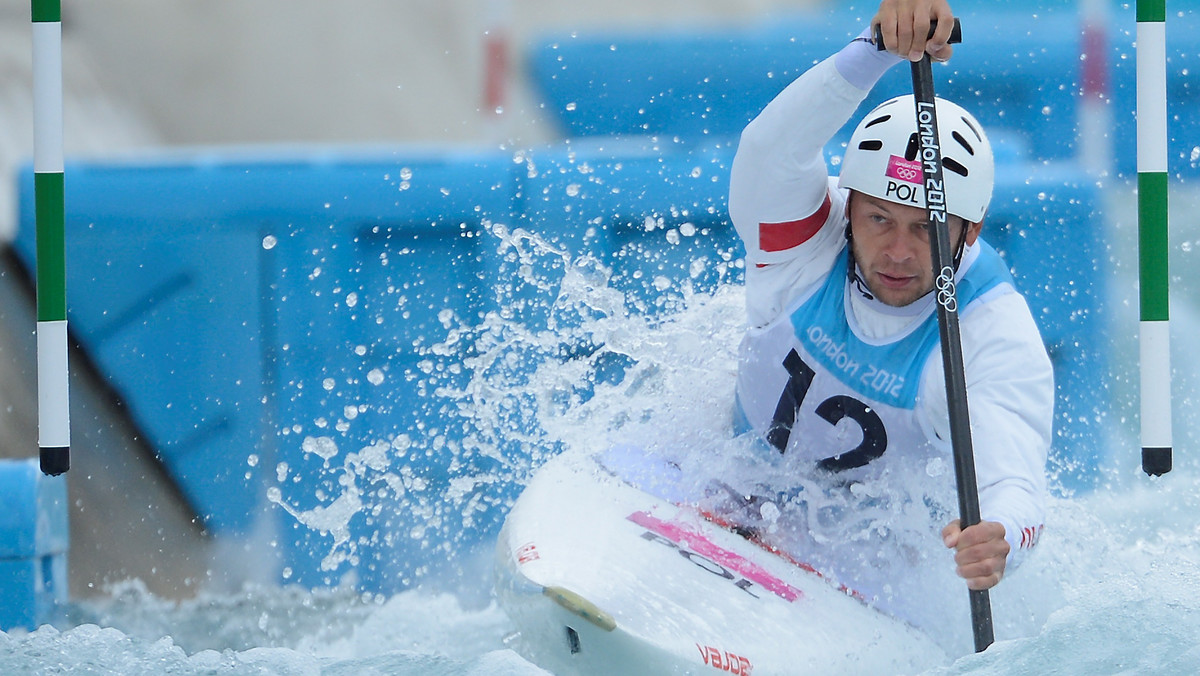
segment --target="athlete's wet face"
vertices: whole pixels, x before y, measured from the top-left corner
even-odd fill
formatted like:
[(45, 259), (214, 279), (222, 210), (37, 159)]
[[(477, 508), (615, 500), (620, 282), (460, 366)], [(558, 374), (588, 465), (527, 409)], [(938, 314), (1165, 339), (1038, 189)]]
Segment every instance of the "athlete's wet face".
[[(932, 256), (924, 209), (883, 200), (852, 190), (847, 207), (852, 235), (851, 247), (861, 275), (869, 291), (881, 302), (896, 307), (908, 305), (931, 291), (933, 287)], [(974, 244), (981, 229), (981, 223), (968, 223), (959, 217), (951, 216), (950, 241), (954, 247), (962, 236), (962, 228), (967, 225), (966, 244)]]

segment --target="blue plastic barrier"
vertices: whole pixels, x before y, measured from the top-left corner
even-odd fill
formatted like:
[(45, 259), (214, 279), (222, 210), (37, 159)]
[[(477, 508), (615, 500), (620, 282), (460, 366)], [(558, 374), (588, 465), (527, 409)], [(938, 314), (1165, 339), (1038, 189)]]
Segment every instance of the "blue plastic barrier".
[[(368, 503), (389, 505), (379, 511), (366, 510), (352, 518), (345, 549), (356, 562), (321, 565), (330, 553), (329, 535), (315, 531), (284, 515), (285, 579), (310, 586), (337, 583), (351, 570), (359, 587), (393, 591), (436, 569), (453, 566), (449, 543), (468, 546), (498, 529), (499, 505), (507, 496), (501, 486), (466, 489), (463, 501), (477, 497), (483, 509), (475, 522), (464, 522), (463, 504), (444, 501), (452, 480), (504, 471), (501, 460), (480, 452), (456, 400), (436, 394), (442, 388), (460, 390), (471, 376), (461, 365), (475, 353), (469, 334), (457, 342), (448, 341), (449, 327), (473, 326), (499, 307), (490, 289), (496, 282), (496, 244), (490, 230), (494, 222), (509, 222), (514, 197), (512, 160), (499, 154), (469, 155), (446, 153), (341, 160), (307, 168), (317, 191), (334, 209), (299, 209), (285, 217), (264, 218), (262, 232), (277, 239), (264, 261), (270, 288), (264, 301), (273, 309), (264, 342), (268, 415), (282, 434), (266, 471), (270, 482), (281, 476), (281, 499), (299, 512), (327, 507), (332, 497), (359, 491)], [(272, 189), (282, 195), (294, 194), (291, 179), (282, 175)]]
[(1068, 490), (1089, 490), (1111, 463), (1102, 418), (1109, 409), (1108, 380), (1110, 349), (1109, 319), (1104, 310), (1110, 266), (1100, 192), (1090, 178), (1072, 165), (1023, 163), (997, 166), (995, 193), (984, 223), (983, 236), (999, 250), (1009, 265), (1038, 325), (1054, 366), (1057, 396), (1050, 470), (1058, 484)]
[[(528, 70), (547, 112), (555, 116), (569, 136), (652, 135), (698, 142), (737, 134), (779, 91), (810, 66), (833, 53), (870, 21), (874, 8), (847, 10), (832, 6), (820, 12), (775, 17), (768, 23), (732, 29), (678, 29), (548, 37), (528, 51)], [(1002, 9), (955, 6), (964, 22), (964, 42), (946, 69), (936, 69), (938, 95), (964, 104), (991, 130), (1009, 130), (1023, 136), (1034, 160), (1062, 160), (1077, 156), (1076, 127), (1081, 86), (1081, 23), (1075, 3), (1042, 4), (1018, 3)], [(1192, 176), (1200, 172), (1190, 131), (1200, 125), (1200, 89), (1189, 80), (1200, 67), (1200, 12), (1186, 11), (1171, 15), (1168, 22), (1168, 103), (1171, 173)], [(1111, 79), (1112, 138), (1115, 170), (1130, 177), (1136, 173), (1134, 16), (1131, 2), (1112, 6), (1107, 57)], [(900, 65), (889, 72), (866, 101), (867, 106), (912, 90), (909, 71)], [(845, 142), (852, 127), (848, 126), (838, 137)]]
[[(257, 345), (261, 328), (260, 235), (240, 222), (212, 218), (216, 210), (250, 215), (269, 194), (256, 190), (253, 175), (242, 173), (243, 181), (231, 182), (200, 156), (183, 163), (160, 161), (139, 165), (115, 163), (73, 165), (68, 199), (82, 200), (69, 211), (67, 230), (72, 330), (97, 366), (124, 397), (133, 418), (194, 507), (217, 533), (246, 525), (254, 503), (252, 484), (244, 479), (244, 460), (234, 465), (230, 450), (254, 448), (261, 443), (261, 351)], [(27, 173), (20, 187), (23, 214), (19, 249), (32, 261), (32, 179)]]
[[(535, 175), (518, 175), (520, 223), (576, 254), (589, 254), (614, 271), (609, 284), (624, 293), (640, 313), (656, 313), (668, 308), (681, 295), (683, 283), (698, 291), (712, 290), (717, 283), (740, 280), (740, 269), (729, 263), (745, 255), (739, 239), (729, 225), (726, 206), (729, 168), (735, 148), (727, 144), (693, 146), (638, 137), (622, 141), (614, 139), (585, 139), (573, 141), (568, 148), (530, 152), (528, 160), (540, 169)], [(651, 281), (660, 276), (673, 282), (669, 288), (656, 290)], [(669, 239), (666, 232), (687, 224), (689, 234)], [(704, 265), (693, 267), (702, 256)]]
[[(558, 299), (564, 266), (589, 260), (612, 273), (603, 283), (623, 293), (628, 312), (668, 313), (688, 285), (698, 292), (741, 280), (741, 245), (729, 224), (725, 204), (733, 147), (721, 141), (700, 145), (640, 138), (584, 140), (516, 153), (388, 152), (171, 155), (124, 161), (67, 164), (68, 291), (72, 330), (128, 407), (197, 512), (218, 536), (248, 532), (263, 514), (276, 520), (283, 579), (314, 587), (351, 579), (367, 591), (394, 591), (451, 566), (451, 553), (491, 538), (529, 465), (555, 445), (538, 431), (536, 402), (519, 387), (537, 360), (587, 358), (599, 348), (573, 329), (587, 309)], [(1060, 408), (1056, 457), (1070, 483), (1095, 475), (1095, 413), (1103, 408), (1103, 334), (1099, 315), (1104, 276), (1102, 232), (1091, 226), (1097, 194), (1077, 168), (1011, 160), (1002, 163), (985, 235), (1008, 256), (1055, 356)], [(30, 266), (33, 258), (32, 175), (21, 175), (19, 255)], [(628, 362), (597, 359), (587, 383), (620, 381)], [(476, 400), (464, 389), (482, 369), (500, 393)], [(488, 362), (488, 341), (502, 343), (505, 355)], [(267, 503), (276, 500), (307, 523)], [(520, 332), (551, 339), (521, 340)], [(343, 541), (330, 557), (333, 537)]]
[(66, 480), (62, 477), (49, 477), (42, 475), (37, 458), (17, 461), (0, 461), (0, 632), (19, 628), (33, 629), (50, 620), (57, 605), (67, 600), (67, 552), (69, 543)]

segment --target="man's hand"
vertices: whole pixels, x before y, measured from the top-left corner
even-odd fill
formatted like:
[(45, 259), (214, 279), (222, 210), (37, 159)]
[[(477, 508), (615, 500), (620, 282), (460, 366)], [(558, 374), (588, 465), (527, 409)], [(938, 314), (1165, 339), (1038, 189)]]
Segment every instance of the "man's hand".
[(960, 526), (960, 520), (955, 519), (942, 530), (943, 541), (948, 548), (955, 549), (956, 573), (967, 581), (968, 588), (974, 590), (986, 590), (994, 586), (1002, 579), (1010, 546), (1004, 538), (1005, 532), (1004, 526), (996, 522), (983, 521), (964, 530)]
[[(949, 59), (953, 49), (948, 43), (953, 27), (953, 16), (947, 0), (883, 0), (871, 24), (879, 26), (888, 51), (914, 62), (921, 60), (927, 51), (934, 61), (945, 61)], [(928, 38), (931, 23), (937, 20), (937, 28), (932, 38)]]

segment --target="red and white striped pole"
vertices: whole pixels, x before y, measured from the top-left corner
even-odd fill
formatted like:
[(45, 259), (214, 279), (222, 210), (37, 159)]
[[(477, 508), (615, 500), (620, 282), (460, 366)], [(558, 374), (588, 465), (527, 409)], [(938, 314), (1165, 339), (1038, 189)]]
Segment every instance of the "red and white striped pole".
[(483, 86), (481, 106), (487, 140), (503, 143), (506, 139), (505, 108), (510, 95), (511, 67), (510, 39), (511, 31), (511, 0), (482, 0), (486, 2), (483, 38)]
[(1081, 98), (1077, 120), (1078, 158), (1085, 171), (1098, 178), (1105, 178), (1110, 174), (1113, 164), (1112, 137), (1113, 117), (1110, 105), (1109, 36), (1110, 13), (1107, 0), (1080, 0), (1081, 36), (1081, 73)]

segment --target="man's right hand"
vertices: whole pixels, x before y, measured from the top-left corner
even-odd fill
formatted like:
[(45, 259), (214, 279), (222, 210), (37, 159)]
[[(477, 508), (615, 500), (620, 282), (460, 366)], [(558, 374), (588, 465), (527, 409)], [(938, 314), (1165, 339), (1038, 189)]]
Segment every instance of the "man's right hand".
[[(945, 61), (949, 59), (953, 49), (949, 42), (953, 26), (953, 16), (947, 0), (883, 0), (872, 22), (873, 26), (878, 25), (888, 51), (914, 62), (921, 60), (926, 52), (934, 61)], [(932, 38), (928, 38), (932, 21), (937, 21), (937, 27)]]

